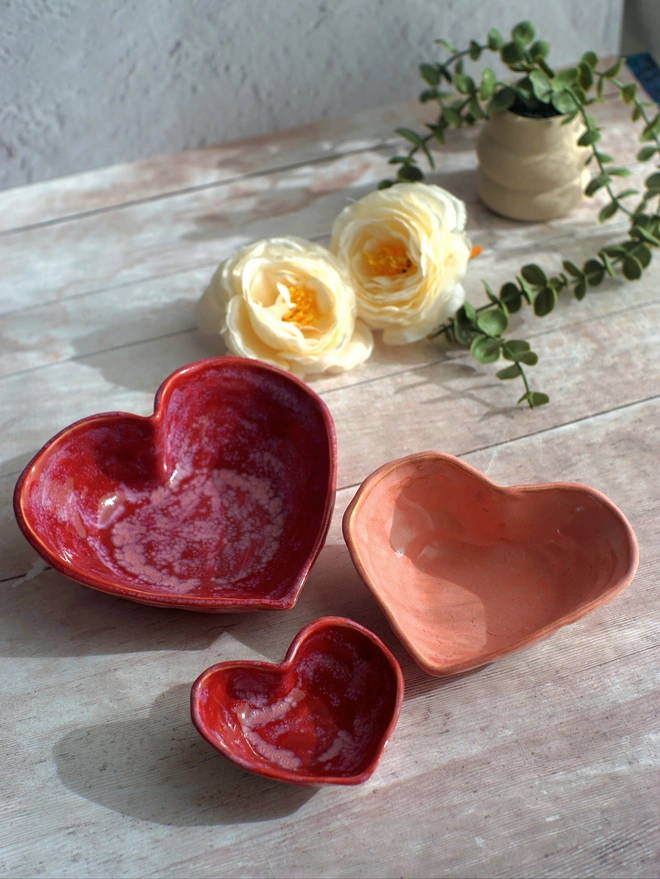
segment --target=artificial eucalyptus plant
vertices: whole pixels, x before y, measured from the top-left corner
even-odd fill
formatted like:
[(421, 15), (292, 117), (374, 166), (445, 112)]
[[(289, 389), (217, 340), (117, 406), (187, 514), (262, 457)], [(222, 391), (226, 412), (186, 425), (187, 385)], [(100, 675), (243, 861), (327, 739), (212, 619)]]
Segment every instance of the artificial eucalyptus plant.
[[(590, 148), (589, 162), (597, 171), (584, 190), (590, 196), (603, 189), (609, 200), (599, 212), (599, 223), (621, 212), (630, 220), (626, 239), (602, 248), (580, 266), (564, 259), (562, 272), (549, 274), (536, 264), (523, 265), (518, 275), (495, 292), (483, 281), (489, 302), (478, 309), (467, 302), (431, 336), (442, 336), (467, 348), (479, 363), (496, 362), (501, 356), (511, 364), (496, 373), (501, 380), (522, 379), (525, 391), (517, 403), (526, 402), (532, 409), (549, 401), (548, 395), (531, 389), (524, 367), (536, 365), (538, 357), (526, 340), (507, 338), (508, 316), (528, 304), (539, 318), (551, 313), (563, 292), (570, 290), (578, 301), (593, 287), (620, 271), (627, 280), (639, 279), (652, 258), (652, 248), (660, 246), (660, 217), (657, 198), (660, 193), (660, 173), (654, 172), (646, 179), (643, 192), (629, 188), (617, 192), (616, 179), (630, 175), (630, 170), (616, 165), (614, 158), (598, 149), (602, 131), (587, 109), (603, 99), (604, 83), (610, 83), (631, 111), (632, 122), (641, 125), (639, 140), (645, 144), (636, 155), (644, 163), (660, 154), (660, 114), (655, 104), (640, 100), (636, 83), (624, 83), (618, 78), (624, 58), (600, 71), (597, 54), (586, 51), (577, 66), (555, 72), (548, 62), (549, 43), (537, 39), (533, 24), (524, 21), (515, 26), (508, 41), (495, 29), (490, 30), (484, 43), (471, 41), (467, 49), (459, 50), (443, 39), (435, 41), (450, 54), (443, 62), (421, 64), (420, 73), (427, 86), (420, 96), (421, 102), (437, 102), (439, 109), (437, 118), (422, 135), (408, 128), (397, 128), (397, 133), (411, 144), (408, 153), (391, 158), (389, 163), (398, 166), (396, 179), (382, 180), (379, 189), (404, 181), (422, 181), (425, 176), (417, 161), (422, 154), (432, 169), (435, 164), (429, 144), (444, 144), (447, 129), (468, 126), (508, 110), (527, 117), (565, 116), (562, 125), (580, 117), (584, 127), (577, 144)], [(485, 51), (494, 53), (518, 78), (514, 81), (503, 81), (487, 67), (476, 82), (464, 69), (467, 60), (477, 61)]]

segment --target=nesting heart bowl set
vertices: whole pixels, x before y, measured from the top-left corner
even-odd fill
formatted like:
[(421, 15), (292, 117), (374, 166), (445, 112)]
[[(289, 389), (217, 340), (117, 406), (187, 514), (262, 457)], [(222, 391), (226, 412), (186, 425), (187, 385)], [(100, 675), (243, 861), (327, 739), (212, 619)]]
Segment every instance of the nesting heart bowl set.
[[(292, 609), (324, 544), (334, 509), (337, 453), (334, 424), (327, 406), (308, 386), (287, 373), (254, 360), (220, 356), (194, 363), (173, 373), (157, 391), (153, 415), (144, 417), (118, 412), (90, 416), (64, 429), (43, 447), (20, 475), (14, 494), (15, 516), (27, 540), (54, 569), (87, 586), (144, 604), (210, 612)], [(621, 511), (600, 492), (580, 484), (560, 483), (502, 488), (455, 457), (437, 452), (424, 452), (385, 464), (365, 479), (345, 513), (342, 529), (352, 560), (404, 646), (425, 672), (442, 677), (473, 669), (548, 636), (619, 594), (633, 578), (639, 558), (635, 535)], [(349, 619), (327, 616), (306, 626), (295, 638), (282, 664), (224, 661), (204, 671), (191, 688), (191, 714), (196, 728), (216, 749), (242, 768), (277, 780), (300, 784), (358, 784), (372, 775), (397, 722), (403, 699), (403, 676), (395, 657), (373, 633)]]

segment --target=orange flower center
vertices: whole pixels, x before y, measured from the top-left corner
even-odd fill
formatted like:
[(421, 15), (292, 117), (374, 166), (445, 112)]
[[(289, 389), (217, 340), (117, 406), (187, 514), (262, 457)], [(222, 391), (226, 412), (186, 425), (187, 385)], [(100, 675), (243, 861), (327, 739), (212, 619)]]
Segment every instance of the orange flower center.
[(305, 285), (287, 285), (288, 295), (291, 303), (291, 307), (282, 317), (282, 321), (293, 322), (307, 326), (317, 323), (321, 317), (314, 289)]
[(412, 269), (413, 265), (404, 244), (397, 242), (390, 242), (381, 245), (375, 249), (365, 251), (363, 255), (366, 263), (372, 270), (374, 275), (385, 276), (393, 276), (406, 273)]

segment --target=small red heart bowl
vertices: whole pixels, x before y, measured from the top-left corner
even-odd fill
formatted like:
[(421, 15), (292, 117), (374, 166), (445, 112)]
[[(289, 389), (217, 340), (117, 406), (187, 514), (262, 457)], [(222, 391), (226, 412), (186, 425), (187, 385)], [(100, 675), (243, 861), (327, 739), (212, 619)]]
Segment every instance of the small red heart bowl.
[(344, 514), (343, 532), (356, 568), (386, 614), (395, 633), (420, 666), (431, 675), (452, 675), (480, 666), (548, 636), (615, 597), (632, 580), (638, 564), (638, 547), (633, 531), (621, 511), (600, 492), (581, 484), (562, 483), (500, 487), (460, 459), (437, 452), (425, 452), (391, 462), (376, 470), (363, 483)]
[(191, 689), (191, 719), (201, 735), (228, 759), (245, 770), (280, 781), (298, 784), (358, 784), (367, 780), (374, 771), (398, 720), (404, 692), (403, 676), (395, 657), (373, 633), (349, 619), (327, 616), (309, 624), (294, 639), (281, 665), (257, 661), (233, 661), (216, 664), (201, 674)]
[(220, 356), (194, 363), (175, 371), (158, 390), (152, 417), (117, 412), (95, 415), (68, 426), (45, 445), (21, 474), (14, 493), (15, 516), (26, 538), (49, 564), (69, 577), (92, 588), (147, 604), (211, 612), (292, 608), (327, 535), (334, 505), (336, 481), (336, 437), (332, 418), (325, 404), (307, 385), (287, 373), (258, 361)]

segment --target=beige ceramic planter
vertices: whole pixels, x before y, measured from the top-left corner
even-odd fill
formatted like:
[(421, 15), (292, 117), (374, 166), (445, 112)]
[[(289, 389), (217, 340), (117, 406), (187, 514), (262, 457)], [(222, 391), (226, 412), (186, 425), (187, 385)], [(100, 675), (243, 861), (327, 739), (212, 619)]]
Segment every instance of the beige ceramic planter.
[(584, 164), (590, 153), (589, 147), (577, 147), (577, 140), (584, 129), (579, 118), (566, 125), (562, 125), (563, 116), (540, 119), (524, 117), (510, 112), (495, 114), (484, 124), (477, 143), (479, 163), (476, 182), (479, 197), (490, 209), (507, 218), (530, 221), (543, 221), (564, 215), (578, 205), (590, 176)]

